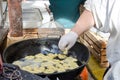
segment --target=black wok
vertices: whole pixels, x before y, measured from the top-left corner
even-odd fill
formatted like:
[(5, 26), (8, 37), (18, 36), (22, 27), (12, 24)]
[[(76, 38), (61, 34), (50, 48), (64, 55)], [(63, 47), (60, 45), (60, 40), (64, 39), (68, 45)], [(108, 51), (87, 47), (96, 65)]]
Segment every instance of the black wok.
[[(37, 39), (30, 39), (17, 42), (9, 46), (4, 50), (3, 55), (4, 62), (8, 63), (12, 63), (12, 62), (24, 57), (30, 55), (34, 55), (41, 52), (41, 46), (47, 46), (54, 45), (52, 44), (58, 45), (58, 43), (59, 39), (55, 38), (49, 38), (45, 39), (45, 38), (40, 39), (36, 38)], [(79, 74), (80, 74), (84, 67), (87, 63), (89, 58), (89, 52), (88, 48), (81, 43), (77, 42), (76, 42), (74, 46), (68, 51), (68, 55), (70, 55), (76, 58), (77, 58), (79, 67), (75, 69), (64, 72), (58, 73), (46, 74), (40, 73), (36, 74), (43, 77), (48, 76), (50, 78), (52, 79), (50, 80), (55, 80), (57, 76), (60, 80), (74, 80), (75, 77)]]

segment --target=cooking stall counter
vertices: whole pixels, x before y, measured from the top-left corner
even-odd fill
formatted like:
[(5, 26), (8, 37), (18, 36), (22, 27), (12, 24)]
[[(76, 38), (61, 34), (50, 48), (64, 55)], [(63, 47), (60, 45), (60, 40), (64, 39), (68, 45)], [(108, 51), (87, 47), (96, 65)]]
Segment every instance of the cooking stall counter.
[[(43, 39), (39, 37), (38, 34), (38, 29), (35, 27), (31, 29), (30, 30), (29, 26), (22, 31), (24, 31), (24, 35), (21, 37), (10, 37), (8, 34), (8, 48), (9, 46), (9, 45), (13, 44), (17, 42), (19, 43), (19, 41), (28, 40), (30, 39), (28, 38), (33, 39), (34, 38), (38, 38)], [(67, 33), (69, 30), (70, 29), (65, 29), (65, 33)], [(57, 78), (57, 80), (60, 80), (58, 79), (62, 80), (61, 78)], [(43, 22), (44, 24), (44, 20), (43, 18)], [(80, 72), (79, 69), (78, 71)], [(62, 79), (64, 80), (66, 79)], [(42, 14), (42, 16), (43, 16), (43, 15)], [(46, 21), (47, 21), (47, 20), (46, 19)], [(48, 22), (49, 22), (49, 21), (48, 20)], [(38, 26), (37, 25), (37, 27), (38, 27)], [(34, 51), (34, 50), (33, 49), (33, 51)], [(62, 74), (62, 76), (63, 76), (63, 75)], [(70, 75), (69, 76), (70, 78)], [(68, 78), (67, 77), (67, 79), (68, 79)], [(70, 79), (69, 78), (69, 80), (70, 80)]]

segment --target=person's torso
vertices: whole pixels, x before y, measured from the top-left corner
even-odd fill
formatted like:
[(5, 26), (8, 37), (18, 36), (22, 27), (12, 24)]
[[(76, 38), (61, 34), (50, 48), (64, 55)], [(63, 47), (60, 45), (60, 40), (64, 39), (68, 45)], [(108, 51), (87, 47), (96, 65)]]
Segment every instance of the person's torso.
[(70, 22), (73, 23), (71, 22), (75, 23), (79, 17), (80, 13), (79, 9), (80, 5), (80, 4), (84, 3), (82, 2), (86, 0), (49, 0), (50, 2), (50, 8), (53, 13), (54, 17), (54, 19), (59, 21), (63, 23), (67, 23)]

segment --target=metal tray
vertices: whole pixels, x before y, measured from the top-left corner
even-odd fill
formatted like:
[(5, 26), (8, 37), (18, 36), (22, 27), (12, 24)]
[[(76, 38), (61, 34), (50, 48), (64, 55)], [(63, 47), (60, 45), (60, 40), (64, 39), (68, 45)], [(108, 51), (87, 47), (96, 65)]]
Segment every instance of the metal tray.
[(43, 18), (41, 13), (39, 9), (37, 8), (33, 8), (31, 9), (23, 9), (22, 13), (23, 19), (23, 24), (24, 28), (32, 28), (40, 26), (42, 23)]
[[(28, 8), (26, 9), (22, 9), (22, 14), (23, 24), (23, 28), (36, 28), (42, 24), (42, 20), (43, 20), (42, 14), (39, 8)], [(6, 20), (7, 26), (11, 25), (9, 23), (9, 18), (7, 14), (7, 19)]]
[(37, 8), (33, 8), (35, 9), (23, 9), (22, 13), (23, 17), (23, 20), (26, 21), (41, 21), (42, 20), (42, 16), (40, 10)]

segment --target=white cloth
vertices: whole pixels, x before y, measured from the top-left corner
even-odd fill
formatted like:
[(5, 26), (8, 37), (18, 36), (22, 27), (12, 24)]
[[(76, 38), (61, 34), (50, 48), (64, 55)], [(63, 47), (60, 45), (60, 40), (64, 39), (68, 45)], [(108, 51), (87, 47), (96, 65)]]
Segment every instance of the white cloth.
[(100, 30), (104, 32), (109, 32), (110, 34), (110, 36), (108, 40), (107, 49), (107, 56), (108, 60), (110, 63), (111, 64), (112, 64), (117, 61), (120, 60), (120, 48), (119, 50), (120, 46), (120, 10), (119, 6), (120, 4), (120, 0), (88, 0), (84, 3), (86, 4), (84, 5), (87, 10), (92, 11), (92, 13), (93, 13), (96, 24), (96, 27)]
[(116, 62), (115, 64), (113, 64), (104, 77), (104, 79), (102, 80), (120, 80), (120, 61)]
[(65, 50), (65, 49), (69, 50), (75, 43), (77, 41), (78, 35), (78, 34), (72, 31), (70, 31), (70, 32), (61, 37), (61, 38), (58, 45), (61, 50)]

